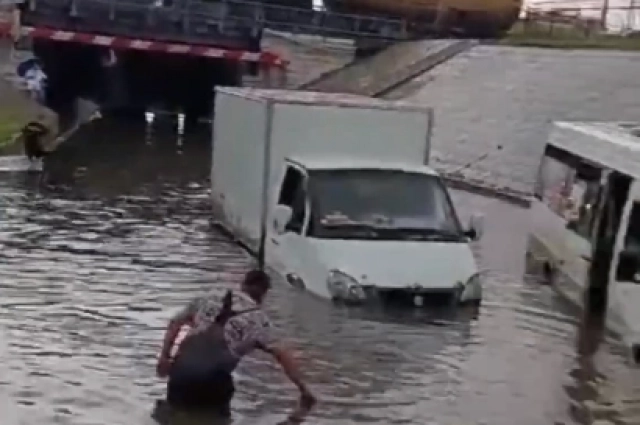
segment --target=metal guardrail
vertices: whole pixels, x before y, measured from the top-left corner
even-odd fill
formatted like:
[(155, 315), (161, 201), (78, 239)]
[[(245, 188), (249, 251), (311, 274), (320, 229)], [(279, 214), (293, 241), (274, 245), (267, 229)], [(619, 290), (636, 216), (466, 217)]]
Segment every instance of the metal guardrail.
[[(321, 35), (326, 37), (349, 38), (355, 39), (370, 38), (386, 40), (403, 40), (407, 38), (407, 30), (405, 22), (401, 20), (358, 15), (337, 13), (325, 11), (298, 9), (282, 6), (264, 5), (262, 21), (265, 27), (273, 30), (301, 34)], [(235, 5), (230, 10), (244, 2), (236, 0), (228, 3)]]
[(216, 46), (223, 45), (230, 48), (248, 49), (255, 34), (256, 25), (248, 25), (245, 21), (226, 16), (221, 11), (211, 8), (204, 13), (196, 10), (187, 11), (185, 8), (156, 6), (152, 3), (146, 3), (117, 0), (31, 0), (22, 17), (22, 26), (46, 27), (70, 31), (125, 37)]
[(28, 0), (28, 6), (23, 14), (23, 25), (48, 27), (62, 30), (194, 44), (222, 46), (258, 50), (262, 29), (266, 28), (288, 32), (357, 39), (401, 40), (407, 38), (404, 21), (300, 9), (239, 0), (215, 0), (206, 2), (199, 0), (160, 0), (156, 1), (106, 0)]

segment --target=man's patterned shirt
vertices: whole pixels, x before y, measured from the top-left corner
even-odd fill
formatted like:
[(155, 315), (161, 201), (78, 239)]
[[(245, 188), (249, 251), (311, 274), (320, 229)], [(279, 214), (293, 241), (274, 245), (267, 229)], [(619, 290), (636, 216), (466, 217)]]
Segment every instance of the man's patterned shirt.
[[(277, 342), (274, 334), (272, 325), (266, 313), (245, 293), (238, 291), (232, 291), (233, 297), (232, 310), (238, 314), (230, 318), (224, 328), (225, 339), (231, 352), (238, 357), (242, 357), (257, 348), (268, 349), (274, 347)], [(174, 320), (193, 319), (191, 333), (196, 333), (205, 330), (214, 323), (215, 318), (221, 309), (223, 299), (228, 290), (214, 290), (207, 294), (193, 299), (179, 312), (174, 316)]]

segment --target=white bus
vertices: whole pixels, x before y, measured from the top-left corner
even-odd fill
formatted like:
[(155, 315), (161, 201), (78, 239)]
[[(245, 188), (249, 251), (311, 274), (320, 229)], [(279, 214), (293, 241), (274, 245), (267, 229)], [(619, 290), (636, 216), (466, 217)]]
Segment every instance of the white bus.
[(554, 124), (540, 165), (532, 209), (532, 223), (527, 252), (528, 264), (541, 266), (548, 281), (562, 294), (578, 306), (591, 309), (601, 307), (606, 313), (607, 327), (619, 335), (630, 349), (636, 363), (640, 361), (640, 123), (599, 123), (558, 122)]

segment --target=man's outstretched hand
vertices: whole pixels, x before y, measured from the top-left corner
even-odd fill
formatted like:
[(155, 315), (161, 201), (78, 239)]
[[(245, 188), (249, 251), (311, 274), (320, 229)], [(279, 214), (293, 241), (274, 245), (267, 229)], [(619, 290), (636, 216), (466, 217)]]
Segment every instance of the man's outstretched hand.
[(309, 391), (306, 388), (301, 394), (299, 401), (299, 410), (303, 410), (307, 413), (314, 407), (317, 402), (317, 400), (313, 394)]
[(317, 400), (313, 394), (305, 388), (301, 392), (298, 404), (295, 411), (283, 422), (282, 422), (277, 425), (292, 425), (301, 424), (310, 412), (317, 402)]
[(156, 372), (158, 377), (163, 378), (167, 377), (169, 375), (169, 371), (171, 367), (171, 358), (168, 356), (160, 356), (156, 367)]

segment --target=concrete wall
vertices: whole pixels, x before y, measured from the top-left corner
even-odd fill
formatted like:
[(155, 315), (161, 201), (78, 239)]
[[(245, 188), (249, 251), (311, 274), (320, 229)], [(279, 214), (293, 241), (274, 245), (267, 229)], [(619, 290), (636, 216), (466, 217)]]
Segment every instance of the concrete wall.
[(433, 153), (436, 167), (450, 169), (469, 161), (498, 144), (502, 144), (505, 148), (470, 168), (470, 177), (478, 177), (486, 181), (518, 190), (530, 190), (549, 129), (549, 123), (554, 120), (607, 120), (640, 121), (640, 54), (608, 51), (574, 51), (494, 46), (479, 46), (458, 56), (417, 79), (414, 86), (423, 85), (408, 98), (435, 107), (435, 121)]

